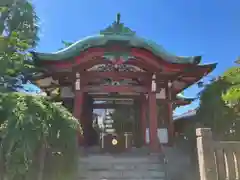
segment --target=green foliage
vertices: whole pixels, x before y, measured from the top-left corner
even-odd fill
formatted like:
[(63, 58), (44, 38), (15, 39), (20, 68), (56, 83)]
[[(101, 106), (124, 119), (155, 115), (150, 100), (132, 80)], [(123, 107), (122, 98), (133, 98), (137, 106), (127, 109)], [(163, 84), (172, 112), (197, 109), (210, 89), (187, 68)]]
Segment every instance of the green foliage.
[(240, 139), (239, 108), (240, 88), (239, 84), (240, 80), (240, 67), (233, 67), (228, 70), (217, 80), (206, 86), (201, 93), (200, 102), (200, 106), (197, 112), (196, 120), (200, 122), (207, 127), (211, 127), (214, 132), (219, 138), (224, 139), (229, 139), (233, 140)]
[(240, 99), (240, 67), (233, 67), (231, 68), (225, 72), (223, 76), (224, 80), (230, 83), (231, 85), (227, 91), (222, 95), (223, 99), (230, 107), (234, 107), (238, 114), (240, 111), (239, 105)]
[(7, 38), (3, 37), (0, 37), (4, 41), (6, 42), (2, 43), (0, 39), (0, 44), (1, 44), (6, 44), (8, 48), (4, 50), (0, 53), (0, 63), (1, 61), (0, 74), (1, 76), (8, 75), (13, 76), (22, 71), (22, 70), (31, 67), (29, 68), (33, 67), (26, 63), (27, 58), (28, 59), (31, 58), (31, 54), (30, 53), (25, 51), (29, 46), (28, 45), (24, 40), (19, 40), (19, 33), (17, 32), (12, 32), (11, 36)]
[(12, 0), (8, 0), (7, 4), (0, 6), (0, 10), (1, 14), (0, 19), (0, 34), (5, 36), (9, 36), (12, 32), (16, 31), (20, 33), (20, 37), (19, 38), (26, 41), (28, 45), (35, 46), (38, 39), (37, 35), (38, 31), (38, 27), (37, 22), (38, 22), (38, 18), (35, 12), (35, 10), (33, 6), (29, 0), (17, 0), (19, 1)]
[[(25, 95), (18, 93), (0, 93), (0, 106), (1, 122), (0, 132), (1, 142), (0, 150), (2, 157), (0, 159), (0, 163), (5, 164), (4, 168), (2, 170), (1, 174), (5, 174), (8, 180), (24, 180), (37, 178), (39, 172), (41, 171), (45, 177), (42, 179), (65, 179), (72, 178), (71, 176), (76, 166), (77, 155), (76, 148), (76, 135), (79, 128), (78, 122), (66, 109), (59, 105), (50, 102), (43, 97), (40, 97)], [(39, 165), (42, 160), (43, 170), (39, 169)]]
[(0, 61), (1, 65), (0, 70), (0, 76), (9, 75), (14, 75), (27, 68), (27, 69), (32, 67), (26, 60), (31, 59), (31, 54), (27, 51), (32, 48), (36, 45), (38, 39), (37, 35), (38, 29), (37, 22), (38, 18), (33, 7), (31, 3), (27, 0), (12, 1), (10, 0), (4, 5), (0, 6)]
[[(59, 105), (50, 102), (43, 97), (37, 97), (25, 95), (17, 93), (8, 93), (2, 86), (0, 91), (5, 93), (0, 93), (0, 116), (1, 114), (0, 124), (0, 179), (14, 180), (47, 179), (73, 179), (72, 175), (76, 167), (77, 154), (76, 149), (76, 139), (77, 129), (80, 129), (78, 122), (66, 109)], [(38, 40), (37, 34), (38, 32), (38, 27), (37, 25), (38, 19), (33, 6), (28, 0), (6, 0), (0, 2), (0, 77), (6, 82), (9, 76), (14, 76), (20, 72), (34, 68), (29, 61), (32, 57), (28, 51), (34, 48)]]

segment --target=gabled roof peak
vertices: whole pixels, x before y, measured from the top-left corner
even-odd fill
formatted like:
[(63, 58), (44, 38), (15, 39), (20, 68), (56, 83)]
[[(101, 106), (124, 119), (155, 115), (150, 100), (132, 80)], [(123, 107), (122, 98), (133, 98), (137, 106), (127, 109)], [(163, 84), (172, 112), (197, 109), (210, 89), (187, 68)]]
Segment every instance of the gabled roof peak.
[(120, 12), (119, 14), (118, 12), (116, 19), (111, 25), (104, 29), (105, 30), (100, 31), (100, 35), (118, 35), (129, 36), (133, 36), (137, 33), (133, 31), (129, 28), (124, 25), (125, 24), (120, 22), (121, 18)]

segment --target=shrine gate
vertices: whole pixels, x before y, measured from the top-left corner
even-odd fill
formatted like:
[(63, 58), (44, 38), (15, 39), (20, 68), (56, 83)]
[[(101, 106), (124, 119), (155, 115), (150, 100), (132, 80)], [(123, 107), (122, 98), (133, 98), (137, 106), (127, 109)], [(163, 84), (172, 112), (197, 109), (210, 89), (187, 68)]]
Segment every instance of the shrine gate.
[[(138, 104), (140, 109), (139, 113), (141, 128), (143, 146), (146, 142), (146, 129), (149, 128), (149, 137), (150, 141), (149, 146), (152, 152), (158, 152), (160, 147), (157, 130), (162, 127), (167, 129), (170, 144), (174, 133), (172, 114), (175, 107), (186, 103), (186, 100), (177, 97), (178, 94), (191, 85), (198, 81), (204, 76), (211, 72), (217, 66), (215, 64), (200, 65), (201, 60), (201, 56), (182, 57), (171, 54), (167, 52), (160, 46), (153, 42), (140, 37), (133, 31), (120, 22), (120, 14), (118, 14), (116, 20), (110, 26), (103, 30), (97, 35), (84, 38), (57, 52), (51, 53), (45, 53), (33, 52), (34, 61), (36, 65), (45, 70), (38, 76), (38, 85), (42, 88), (60, 87), (62, 101), (66, 104), (66, 102), (72, 102), (73, 115), (78, 118), (86, 135), (91, 123), (93, 108), (114, 108), (113, 104), (93, 104), (97, 100), (106, 101), (109, 99), (125, 99), (130, 100)], [(158, 104), (164, 105), (164, 111), (157, 113)], [(79, 137), (82, 143), (84, 137)], [(158, 113), (163, 117), (159, 119)]]

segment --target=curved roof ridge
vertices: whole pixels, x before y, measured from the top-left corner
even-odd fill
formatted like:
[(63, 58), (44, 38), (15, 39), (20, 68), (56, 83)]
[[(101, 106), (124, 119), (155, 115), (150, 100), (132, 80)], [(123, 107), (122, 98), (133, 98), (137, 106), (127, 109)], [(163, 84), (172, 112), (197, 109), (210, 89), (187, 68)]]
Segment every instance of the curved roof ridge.
[(107, 46), (108, 42), (121, 43), (121, 44), (126, 43), (128, 46), (136, 48), (142, 48), (152, 52), (156, 56), (170, 63), (183, 64), (199, 64), (201, 60), (201, 56), (178, 56), (174, 54), (169, 52), (161, 45), (153, 41), (137, 36), (136, 33), (129, 28), (124, 25), (124, 23), (121, 23), (120, 20), (121, 15), (118, 12), (117, 18), (112, 24), (103, 30), (99, 34), (92, 36), (88, 36), (84, 38), (77, 41), (68, 47), (58, 51), (50, 53), (42, 53), (34, 52), (35, 57), (38, 61), (42, 60), (51, 61), (59, 61), (68, 59), (72, 59), (72, 57), (77, 56), (81, 52), (89, 48), (100, 47)]
[(69, 46), (55, 52), (49, 53), (50, 54), (55, 54), (64, 53), (70, 49), (74, 47), (80, 43), (86, 40), (88, 40), (97, 36), (105, 36), (103, 35), (94, 35), (90, 36), (87, 36), (83, 38), (78, 40)]
[[(201, 59), (201, 56), (177, 56), (171, 53), (164, 49), (162, 45), (159, 45), (156, 43), (137, 36), (133, 36), (115, 35), (97, 35), (95, 36), (89, 36), (74, 43), (68, 47), (58, 51), (51, 53), (41, 53), (35, 52), (36, 56), (41, 60), (52, 60), (56, 61), (70, 58), (77, 55), (80, 52), (82, 52), (88, 48), (95, 47), (104, 46), (109, 41), (115, 41), (124, 42), (128, 41), (129, 43), (132, 47), (141, 48), (145, 49), (152, 52), (155, 55), (166, 61), (171, 62), (169, 63), (186, 64), (199, 63)], [(195, 62), (197, 58), (198, 62)]]

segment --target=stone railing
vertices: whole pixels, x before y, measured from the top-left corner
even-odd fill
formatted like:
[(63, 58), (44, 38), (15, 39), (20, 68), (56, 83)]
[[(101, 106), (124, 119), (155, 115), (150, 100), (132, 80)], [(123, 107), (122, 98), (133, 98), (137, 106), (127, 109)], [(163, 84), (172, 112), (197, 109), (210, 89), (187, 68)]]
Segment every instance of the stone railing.
[(240, 179), (240, 141), (214, 141), (212, 137), (212, 133), (211, 129), (207, 128), (200, 128), (196, 130), (197, 140), (198, 161), (199, 163), (200, 179), (203, 180), (220, 180), (218, 179), (226, 180), (224, 179), (229, 180)]

